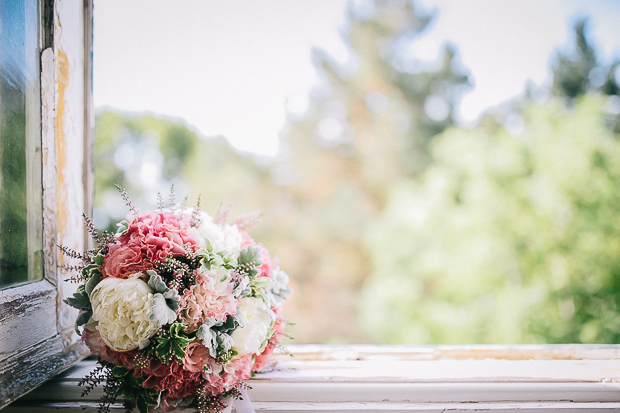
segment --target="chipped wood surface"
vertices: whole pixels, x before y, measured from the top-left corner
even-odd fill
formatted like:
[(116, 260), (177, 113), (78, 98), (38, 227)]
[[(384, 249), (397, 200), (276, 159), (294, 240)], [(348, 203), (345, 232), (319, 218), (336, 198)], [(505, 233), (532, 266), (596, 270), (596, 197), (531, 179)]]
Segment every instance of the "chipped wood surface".
[(0, 352), (0, 378), (4, 372), (9, 359), (17, 357), (26, 349), (38, 343), (48, 339), (56, 335), (56, 317), (54, 312), (56, 300), (56, 291), (55, 286), (44, 280), (16, 288), (12, 288), (0, 291), (0, 323), (1, 329)]
[(86, 210), (90, 194), (84, 187), (84, 175), (93, 172), (85, 166), (84, 158), (92, 138), (91, 116), (86, 116), (91, 97), (90, 83), (85, 80), (92, 67), (84, 63), (91, 60), (90, 48), (93, 36), (88, 37), (92, 16), (92, 2), (80, 0), (45, 0), (46, 16), (53, 17), (53, 30), (45, 33), (46, 39), (53, 33), (53, 41), (44, 41), (46, 47), (41, 54), (41, 138), (42, 160), (44, 280), (0, 290), (0, 408), (67, 368), (89, 353), (73, 330), (73, 324), (78, 312), (61, 301), (75, 292), (76, 285), (63, 281), (70, 276), (58, 270), (57, 266), (63, 260), (58, 253), (57, 245), (62, 244), (77, 251), (85, 249), (85, 232), (81, 216)]
[[(260, 412), (377, 412), (381, 411), (402, 412), (470, 412), (477, 411), (500, 412), (620, 412), (620, 346), (575, 345), (539, 346), (349, 346), (292, 345), (287, 347), (294, 356), (276, 355), (277, 365), (273, 371), (256, 375), (250, 382), (252, 389), (249, 394), (255, 409)], [(95, 367), (94, 359), (86, 359), (6, 409), (7, 413), (46, 412), (57, 409), (68, 412), (94, 412), (102, 392), (99, 387), (82, 399), (77, 382)], [(111, 410), (123, 411), (120, 402)]]

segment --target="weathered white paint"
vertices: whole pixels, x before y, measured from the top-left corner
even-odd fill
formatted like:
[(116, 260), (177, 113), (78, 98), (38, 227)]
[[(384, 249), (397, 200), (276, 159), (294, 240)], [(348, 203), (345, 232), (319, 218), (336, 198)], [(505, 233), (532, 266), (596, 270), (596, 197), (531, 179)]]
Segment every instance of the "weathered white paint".
[(77, 251), (85, 250), (85, 232), (81, 216), (85, 209), (85, 200), (90, 196), (84, 189), (84, 174), (93, 173), (84, 165), (85, 148), (92, 143), (92, 125), (87, 125), (86, 107), (91, 97), (90, 83), (85, 80), (91, 65), (86, 70), (84, 62), (91, 59), (84, 53), (91, 46), (84, 43), (92, 41), (91, 29), (92, 2), (80, 0), (53, 0), (54, 28), (53, 45), (41, 52), (41, 131), (43, 210), (44, 279), (45, 280), (0, 291), (0, 408), (76, 362), (88, 353), (72, 328), (78, 311), (61, 302), (75, 291), (76, 285), (64, 281), (69, 275), (58, 271), (57, 265), (67, 263), (66, 259), (58, 254), (57, 244), (63, 244)]
[[(0, 290), (0, 323), (2, 334), (0, 341), (0, 362), (4, 362), (19, 355), (22, 351), (55, 335), (56, 331), (56, 319), (54, 311), (49, 310), (55, 308), (56, 291), (55, 286), (44, 280), (17, 288)], [(4, 364), (0, 368), (0, 374), (3, 372)]]
[(56, 286), (58, 284), (56, 274), (58, 250), (57, 245), (56, 206), (57, 167), (56, 162), (55, 127), (55, 71), (54, 51), (50, 48), (46, 48), (42, 53), (41, 60), (41, 76), (42, 150), (43, 176), (42, 182), (43, 186), (43, 241), (44, 263), (44, 277)]
[[(261, 373), (249, 381), (252, 388), (248, 393), (257, 412), (381, 412), (448, 412), (550, 412), (575, 413), (620, 411), (620, 346), (593, 346), (581, 345), (547, 346), (293, 346), (288, 347), (294, 356), (276, 355), (276, 369), (268, 373)], [(84, 398), (80, 397), (81, 390), (75, 383), (95, 367), (95, 360), (85, 360), (7, 409), (6, 413), (47, 412), (57, 409), (68, 412), (95, 411), (98, 398), (102, 395), (101, 388), (96, 389)], [(119, 402), (112, 410), (119, 411), (123, 408)]]
[[(56, 2), (55, 12), (54, 44), (56, 68), (56, 106), (55, 131), (57, 175), (56, 198), (57, 243), (79, 251), (85, 250), (82, 213), (85, 213), (83, 177), (84, 172), (84, 140), (87, 130), (84, 123), (85, 103), (84, 54), (84, 17), (83, 0), (65, 0)], [(78, 311), (61, 302), (65, 298), (72, 295), (76, 285), (63, 281), (71, 275), (58, 270), (58, 276), (63, 282), (58, 281), (58, 332), (63, 333), (71, 331)], [(62, 264), (71, 262), (61, 254), (58, 261)]]

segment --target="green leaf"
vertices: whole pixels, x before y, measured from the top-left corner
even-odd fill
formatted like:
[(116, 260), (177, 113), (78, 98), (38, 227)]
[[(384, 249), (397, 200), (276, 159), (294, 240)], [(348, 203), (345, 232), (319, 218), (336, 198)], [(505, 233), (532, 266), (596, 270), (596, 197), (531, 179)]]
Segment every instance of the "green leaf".
[[(101, 276), (102, 275), (99, 269), (99, 265), (97, 264), (90, 264), (82, 268), (81, 272), (82, 276), (85, 280), (89, 280), (93, 278), (94, 276), (98, 280)], [(90, 295), (90, 290), (89, 293)]]
[(239, 264), (242, 265), (251, 263), (255, 263), (258, 267), (262, 262), (262, 255), (260, 247), (251, 245), (241, 251), (238, 260)]
[(159, 293), (153, 295), (153, 304), (150, 310), (149, 319), (155, 322), (160, 326), (174, 323), (176, 320), (176, 314), (173, 310), (169, 308), (163, 295)]
[(96, 273), (94, 272), (93, 272), (88, 280), (85, 285), (85, 291), (89, 297), (95, 287), (99, 281), (101, 274), (97, 269)]
[(99, 254), (92, 259), (93, 263), (97, 264), (99, 266), (103, 265), (104, 261), (104, 255)]
[[(177, 358), (182, 360), (186, 358), (186, 353), (184, 349), (184, 346), (182, 346), (180, 341), (176, 339), (174, 339), (170, 341), (172, 345), (172, 350), (174, 354)], [(184, 345), (187, 346), (187, 344)]]
[(170, 289), (166, 285), (161, 276), (152, 270), (147, 270), (147, 273), (149, 276), (148, 286), (156, 293), (165, 293)]
[(73, 294), (73, 297), (69, 297), (63, 300), (63, 302), (79, 310), (84, 311), (92, 312), (92, 307), (88, 295), (81, 285), (77, 292)]
[(78, 328), (79, 327), (87, 323), (90, 319), (93, 313), (86, 311), (85, 312), (81, 312), (78, 316), (75, 322), (74, 328), (76, 333), (81, 336), (81, 333)]
[(140, 413), (148, 413), (148, 405), (144, 399), (140, 397), (139, 396), (136, 400), (137, 406)]
[(126, 376), (129, 372), (129, 370), (123, 367), (117, 366), (116, 366), (112, 368), (112, 373), (114, 377), (118, 378)]
[(170, 332), (171, 336), (175, 337), (179, 335), (181, 332), (185, 330), (185, 326), (184, 326), (180, 323), (174, 323), (170, 328)]
[(171, 346), (170, 339), (164, 338), (157, 338), (158, 343), (159, 343), (156, 348), (157, 357), (163, 360), (167, 357), (166, 356), (171, 352)]
[(250, 283), (251, 286), (258, 289), (263, 288), (265, 288), (271, 284), (271, 279), (267, 277), (257, 277), (253, 279), (252, 279)]

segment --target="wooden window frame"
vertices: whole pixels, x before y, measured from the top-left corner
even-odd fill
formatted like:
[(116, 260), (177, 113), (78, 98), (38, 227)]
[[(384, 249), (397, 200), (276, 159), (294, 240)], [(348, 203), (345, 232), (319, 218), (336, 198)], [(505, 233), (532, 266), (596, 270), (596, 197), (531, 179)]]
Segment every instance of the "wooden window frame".
[(78, 312), (61, 301), (72, 295), (77, 285), (64, 281), (69, 276), (57, 267), (68, 262), (59, 253), (58, 245), (62, 244), (79, 251), (89, 246), (88, 236), (82, 224), (82, 213), (90, 214), (92, 206), (92, 143), (94, 123), (92, 105), (92, 0), (59, 1), (55, 0), (39, 0), (41, 123), (43, 222), (43, 243), (44, 265), (42, 280), (0, 290), (0, 409), (77, 362), (90, 353), (74, 331), (74, 321)]

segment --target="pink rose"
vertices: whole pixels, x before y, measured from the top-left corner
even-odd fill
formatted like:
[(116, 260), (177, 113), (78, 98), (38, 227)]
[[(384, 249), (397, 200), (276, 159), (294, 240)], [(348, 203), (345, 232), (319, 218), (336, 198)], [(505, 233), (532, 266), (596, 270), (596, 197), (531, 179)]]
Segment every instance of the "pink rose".
[(194, 341), (187, 346), (185, 350), (186, 352), (186, 357), (183, 364), (183, 368), (188, 371), (194, 373), (198, 373), (202, 372), (204, 366), (209, 362), (210, 358), (209, 350), (203, 345), (199, 341)]
[(104, 277), (112, 277), (125, 279), (130, 275), (139, 272), (143, 272), (148, 269), (152, 268), (152, 264), (145, 260), (140, 247), (135, 245), (127, 245), (113, 244), (109, 246), (109, 250), (104, 260), (101, 270)]

